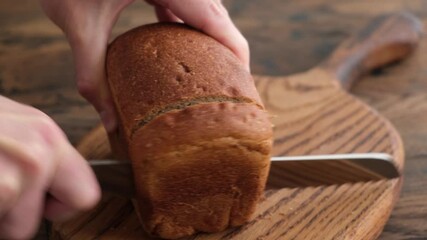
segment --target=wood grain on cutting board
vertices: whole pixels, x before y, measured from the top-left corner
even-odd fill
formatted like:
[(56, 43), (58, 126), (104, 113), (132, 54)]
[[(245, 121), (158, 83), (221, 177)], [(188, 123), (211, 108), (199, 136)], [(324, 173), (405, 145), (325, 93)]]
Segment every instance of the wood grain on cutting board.
[[(366, 29), (340, 46), (330, 58), (318, 67), (305, 73), (286, 77), (275, 77), (259, 76), (255, 77), (257, 87), (267, 108), (272, 115), (275, 128), (275, 142), (273, 155), (292, 155), (358, 152), (385, 152), (394, 156), (397, 166), (402, 169), (404, 161), (403, 147), (400, 137), (391, 124), (366, 105), (349, 94), (345, 91), (357, 77), (375, 68), (407, 56), (417, 44), (421, 28), (420, 24), (409, 14), (399, 14), (377, 19)], [(265, 197), (259, 206), (253, 220), (244, 226), (213, 234), (199, 234), (189, 239), (372, 239), (377, 237), (389, 216), (400, 190), (401, 178), (397, 179), (337, 185), (332, 177), (329, 182), (327, 178), (322, 186), (301, 188), (293, 187), (266, 191)], [(148, 239), (140, 226), (130, 201), (106, 193), (97, 208), (66, 223), (54, 224), (52, 238), (57, 239), (90, 239), (94, 238), (135, 239)], [(96, 128), (80, 144), (79, 149), (86, 158), (103, 158), (111, 156), (106, 136), (102, 128)], [(308, 168), (302, 164), (292, 169), (281, 170), (275, 173), (290, 185), (310, 181), (310, 176), (316, 176), (316, 170)], [(351, 174), (341, 171), (337, 176)]]

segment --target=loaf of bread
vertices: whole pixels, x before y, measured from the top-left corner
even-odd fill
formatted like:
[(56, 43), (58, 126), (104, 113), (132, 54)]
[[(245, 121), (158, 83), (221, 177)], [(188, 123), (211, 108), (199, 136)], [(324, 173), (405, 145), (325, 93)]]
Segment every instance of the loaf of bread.
[(136, 188), (136, 208), (143, 226), (148, 233), (164, 238), (173, 239), (190, 235), (199, 232), (215, 232), (223, 230), (229, 226), (237, 226), (249, 221), (263, 192), (269, 169), (272, 140), (272, 131), (269, 117), (262, 104), (251, 76), (231, 51), (212, 38), (183, 24), (159, 23), (136, 28), (116, 38), (109, 47), (107, 57), (107, 78), (119, 119), (119, 128), (110, 138), (113, 149), (121, 158), (131, 158)]

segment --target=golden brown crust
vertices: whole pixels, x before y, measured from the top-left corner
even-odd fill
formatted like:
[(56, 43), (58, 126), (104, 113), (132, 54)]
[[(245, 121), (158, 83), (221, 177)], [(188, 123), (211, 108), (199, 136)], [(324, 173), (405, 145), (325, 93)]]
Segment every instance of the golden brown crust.
[(208, 36), (182, 24), (165, 23), (147, 25), (136, 28), (120, 36), (110, 45), (107, 60), (107, 70), (108, 80), (115, 102), (121, 104), (117, 109), (124, 128), (125, 134), (129, 136), (139, 122), (148, 116), (154, 114), (169, 105), (194, 99), (210, 97), (226, 97), (238, 99), (242, 101), (253, 101), (261, 105), (261, 101), (255, 88), (252, 78), (232, 52)]
[(269, 169), (272, 132), (267, 113), (252, 104), (242, 103), (208, 103), (189, 107), (184, 110), (170, 112), (160, 116), (137, 131), (129, 149), (131, 156), (135, 156), (132, 160), (135, 173), (135, 181), (142, 184), (137, 184), (137, 195), (144, 225), (148, 232), (168, 238), (182, 237), (199, 231), (208, 232), (221, 231), (230, 225), (235, 226), (240, 225), (249, 220), (255, 208), (263, 189)]
[(263, 107), (251, 77), (236, 57), (228, 49), (209, 37), (181, 24), (154, 24), (137, 28), (117, 38), (109, 48), (107, 60), (108, 81), (119, 118), (119, 127), (117, 133), (110, 134), (111, 145), (121, 157), (131, 159), (135, 177), (137, 210), (144, 227), (151, 234), (170, 239), (187, 236), (199, 231), (212, 232), (223, 230), (228, 226), (238, 226), (249, 220), (263, 191), (270, 163), (269, 157), (272, 143), (272, 131), (268, 116)]

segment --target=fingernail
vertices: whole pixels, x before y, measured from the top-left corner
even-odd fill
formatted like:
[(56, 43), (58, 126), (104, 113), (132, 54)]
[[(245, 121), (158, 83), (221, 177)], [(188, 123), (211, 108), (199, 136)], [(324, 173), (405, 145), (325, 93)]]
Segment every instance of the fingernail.
[(99, 113), (102, 122), (107, 132), (111, 132), (112, 131), (116, 128), (116, 124), (115, 117), (110, 111), (106, 110), (103, 111)]

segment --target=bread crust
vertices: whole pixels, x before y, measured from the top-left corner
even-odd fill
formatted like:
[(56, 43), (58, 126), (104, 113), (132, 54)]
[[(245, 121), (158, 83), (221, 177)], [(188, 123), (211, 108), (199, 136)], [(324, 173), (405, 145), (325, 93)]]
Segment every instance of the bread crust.
[(110, 142), (115, 152), (121, 157), (131, 159), (133, 168), (136, 188), (136, 207), (141, 221), (147, 232), (163, 238), (174, 239), (200, 232), (215, 232), (223, 230), (229, 226), (237, 226), (249, 221), (263, 192), (270, 165), (270, 154), (272, 143), (272, 130), (268, 114), (263, 107), (252, 78), (239, 61), (229, 50), (216, 41), (202, 33), (181, 24), (151, 24), (134, 29), (118, 37), (109, 48), (107, 59), (107, 69), (108, 81), (119, 118), (118, 132), (110, 134)]
[(205, 101), (207, 97), (214, 98), (226, 98), (244, 102), (252, 102), (261, 106), (261, 101), (255, 88), (253, 79), (243, 66), (230, 50), (206, 35), (182, 24), (172, 23), (158, 23), (139, 27), (125, 33), (114, 40), (109, 47), (107, 61), (107, 69), (108, 81), (115, 103), (121, 103), (116, 107), (126, 134), (129, 138), (136, 129), (143, 125), (145, 119), (156, 115), (169, 106), (180, 103), (185, 105), (187, 101), (200, 99), (201, 103)]
[(271, 148), (271, 130), (267, 114), (252, 104), (244, 103), (227, 103), (196, 104), (183, 110), (169, 112), (158, 117), (136, 132), (134, 138), (139, 140), (131, 143), (129, 150), (133, 160), (133, 168), (135, 172), (135, 181), (142, 184), (136, 184), (137, 197), (140, 201), (141, 218), (145, 228), (149, 232), (167, 238), (173, 238), (185, 236), (199, 231), (208, 232), (215, 232), (223, 230), (227, 227), (241, 225), (249, 220), (263, 191), (269, 169), (269, 155)]

